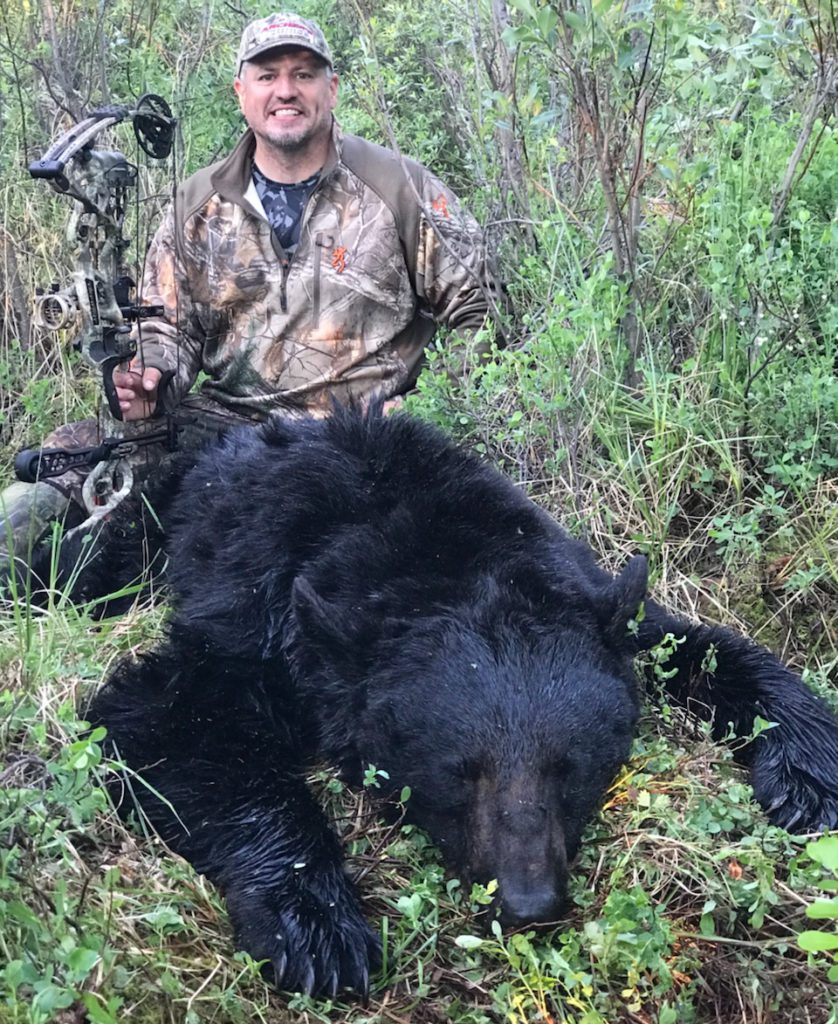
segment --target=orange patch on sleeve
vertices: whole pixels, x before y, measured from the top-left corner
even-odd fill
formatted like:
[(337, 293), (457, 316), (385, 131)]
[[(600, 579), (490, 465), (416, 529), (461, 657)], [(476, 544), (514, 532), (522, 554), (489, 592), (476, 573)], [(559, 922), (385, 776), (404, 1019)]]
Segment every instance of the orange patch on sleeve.
[(444, 194), (440, 194), (431, 204), (432, 208), (436, 213), (440, 214), (446, 218), (449, 218), (449, 215), (447, 199)]
[(345, 272), (346, 264), (346, 257), (347, 251), (345, 246), (339, 246), (332, 251), (331, 266), (339, 273)]

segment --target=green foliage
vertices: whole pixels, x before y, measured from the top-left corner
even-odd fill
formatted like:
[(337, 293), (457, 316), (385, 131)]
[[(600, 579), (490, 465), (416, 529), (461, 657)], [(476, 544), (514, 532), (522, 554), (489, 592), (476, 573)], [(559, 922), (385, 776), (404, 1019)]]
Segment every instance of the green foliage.
[[(7, 1006), (27, 1006), (26, 1012), (13, 1018), (37, 1024), (54, 1020), (57, 1012), (79, 1001), (93, 972), (113, 972), (115, 952), (106, 946), (108, 908), (74, 889), (70, 880), (78, 874), (76, 847), (106, 803), (103, 791), (97, 786), (94, 772), (101, 759), (99, 744), (105, 734), (103, 728), (83, 735), (71, 701), (56, 708), (56, 721), (67, 730), (67, 745), (51, 751), (38, 709), (29, 700), (15, 700), (10, 690), (0, 694), (0, 711), (6, 732), (17, 740), (18, 753), (5, 771), (0, 796), (0, 831), (14, 835), (13, 845), (0, 848), (0, 932), (6, 966), (2, 972), (4, 1001)], [(91, 1018), (106, 1024), (115, 1021), (122, 999), (113, 995), (104, 1004), (89, 996)], [(42, 859), (50, 864), (51, 883), (48, 894), (36, 875)], [(117, 877), (106, 871), (101, 879), (102, 893), (109, 893)], [(26, 735), (26, 742), (20, 745), (20, 734)]]
[[(838, 981), (838, 897), (818, 899), (805, 908), (807, 917), (817, 921), (836, 922), (831, 933), (823, 930), (806, 930), (800, 933), (797, 940), (800, 948), (811, 954), (830, 953), (833, 964), (827, 971), (827, 976), (832, 983)], [(818, 884), (821, 889), (828, 893), (838, 892), (838, 834), (823, 837), (806, 845), (806, 853), (808, 857), (822, 867), (826, 875)]]
[[(682, 611), (732, 623), (775, 647), (833, 702), (838, 601), (838, 379), (836, 375), (838, 146), (828, 103), (814, 110), (818, 69), (835, 58), (827, 8), (791, 5), (510, 1), (508, 24), (493, 19), (504, 5), (305, 0), (297, 8), (327, 26), (341, 76), (341, 123), (430, 164), (485, 222), (515, 308), (503, 331), (509, 346), (479, 364), (466, 341), (442, 336), (408, 405), (494, 461), (616, 568), (637, 549), (650, 558), (657, 597)], [(324, 770), (317, 779), (336, 816), (372, 920), (381, 920), (387, 960), (369, 1008), (271, 995), (247, 956), (232, 955), (221, 900), (194, 872), (104, 815), (97, 734), (86, 736), (74, 713), (115, 657), (148, 643), (161, 619), (145, 610), (120, 623), (97, 625), (57, 601), (43, 614), (20, 602), (0, 616), (0, 906), (1, 1020), (182, 1021), (387, 1021), (423, 1015), (462, 1024), (533, 1021), (728, 1024), (729, 1020), (835, 1021), (828, 976), (836, 977), (833, 839), (801, 845), (765, 822), (731, 757), (676, 707), (643, 722), (631, 763), (588, 832), (574, 875), (569, 915), (554, 931), (503, 936), (480, 921), (493, 892), (446, 877), (427, 836), (377, 818), (368, 805), (387, 777), (371, 765), (360, 797)], [(170, 100), (181, 120), (175, 168), (179, 177), (226, 151), (242, 127), (231, 89), (235, 49), (244, 19), (273, 9), (74, 0), (66, 5), (5, 5), (0, 28), (0, 166), (4, 180), (0, 246), (0, 469), (7, 480), (15, 450), (93, 409), (96, 384), (82, 372), (65, 339), (29, 330), (27, 313), (34, 286), (66, 278), (72, 259), (62, 238), (67, 207), (22, 170), (73, 110), (154, 90)], [(136, 266), (172, 184), (169, 168), (144, 168)], [(784, 204), (780, 193), (806, 125), (812, 126)], [(637, 248), (612, 238), (615, 211)], [(805, 930), (804, 903), (821, 926)], [(120, 129), (109, 144), (131, 148)]]

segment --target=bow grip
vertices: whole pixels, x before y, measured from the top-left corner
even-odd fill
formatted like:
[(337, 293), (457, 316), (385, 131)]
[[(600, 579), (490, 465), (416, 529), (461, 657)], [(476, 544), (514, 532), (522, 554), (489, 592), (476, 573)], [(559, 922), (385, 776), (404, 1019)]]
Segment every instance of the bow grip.
[(113, 372), (124, 360), (124, 356), (114, 356), (102, 360), (101, 364), (104, 392), (111, 415), (118, 421), (122, 421), (123, 417), (118, 398), (115, 385), (113, 381)]
[[(124, 356), (116, 356), (103, 359), (101, 364), (103, 379), (103, 386), (109, 409), (113, 417), (121, 422), (123, 418), (113, 379), (113, 370), (126, 361)], [(157, 415), (160, 408), (160, 399), (165, 389), (175, 375), (174, 371), (168, 370), (163, 372), (158, 383), (157, 397), (157, 407), (151, 415)]]

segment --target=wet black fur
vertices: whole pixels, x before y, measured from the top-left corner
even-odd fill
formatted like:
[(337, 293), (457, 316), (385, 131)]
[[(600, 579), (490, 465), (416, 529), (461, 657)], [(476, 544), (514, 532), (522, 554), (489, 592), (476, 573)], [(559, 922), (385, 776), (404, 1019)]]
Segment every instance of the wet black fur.
[[(93, 701), (91, 722), (105, 724), (120, 755), (168, 804), (134, 782), (133, 795), (166, 840), (225, 890), (238, 944), (271, 963), (281, 987), (324, 992), (347, 986), (365, 993), (379, 950), (342, 868), (340, 845), (301, 779), (303, 766), (315, 756), (337, 764), (356, 780), (368, 762), (388, 771), (394, 791), (410, 785), (409, 814), (437, 840), (450, 867), (480, 880), (500, 880), (499, 912), (506, 923), (551, 919), (560, 913), (568, 869), (584, 827), (628, 753), (639, 707), (631, 659), (670, 633), (687, 639), (676, 650), (672, 695), (713, 713), (719, 733), (751, 734), (756, 714), (777, 723), (747, 748), (756, 796), (775, 823), (800, 829), (838, 825), (838, 723), (825, 706), (770, 653), (728, 630), (684, 622), (649, 601), (638, 634), (627, 630), (646, 592), (646, 560), (634, 558), (616, 579), (598, 567), (589, 546), (572, 539), (497, 471), (412, 418), (338, 412), (327, 421), (283, 421), (233, 434), (173, 469), (154, 499), (157, 516), (143, 550), (142, 508), (125, 506), (99, 539), (99, 552), (80, 582), (84, 597), (104, 593), (138, 574), (148, 553), (165, 539), (173, 616), (161, 648), (119, 667)], [(712, 676), (701, 668), (712, 645), (717, 666)]]

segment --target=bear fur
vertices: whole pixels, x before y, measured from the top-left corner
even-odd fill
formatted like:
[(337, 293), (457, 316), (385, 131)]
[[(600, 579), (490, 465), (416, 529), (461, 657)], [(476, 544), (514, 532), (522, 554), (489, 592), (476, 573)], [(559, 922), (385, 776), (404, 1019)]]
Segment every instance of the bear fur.
[(172, 615), (161, 647), (117, 668), (91, 705), (91, 725), (105, 724), (113, 751), (144, 783), (124, 777), (123, 807), (137, 803), (168, 844), (224, 889), (237, 944), (270, 963), (278, 987), (309, 992), (366, 991), (380, 952), (342, 865), (340, 844), (303, 781), (304, 766), (314, 758), (329, 761), (357, 781), (368, 763), (387, 771), (393, 793), (409, 785), (408, 817), (433, 837), (451, 870), (473, 881), (499, 881), (495, 911), (505, 926), (552, 921), (561, 915), (568, 873), (583, 831), (629, 751), (639, 709), (633, 658), (670, 634), (683, 639), (672, 656), (671, 696), (713, 715), (720, 734), (750, 735), (757, 714), (777, 724), (746, 747), (755, 793), (774, 823), (804, 829), (838, 825), (838, 720), (772, 654), (727, 630), (683, 622), (646, 598), (646, 562), (634, 557), (616, 578), (598, 566), (589, 547), (569, 536), (492, 466), (455, 446), (432, 427), (408, 417), (337, 411), (328, 420), (278, 420), (263, 427), (234, 432), (172, 471), (155, 499), (155, 518), (126, 505), (104, 531), (81, 583), (84, 597), (107, 592), (138, 575), (144, 555), (165, 544)]

